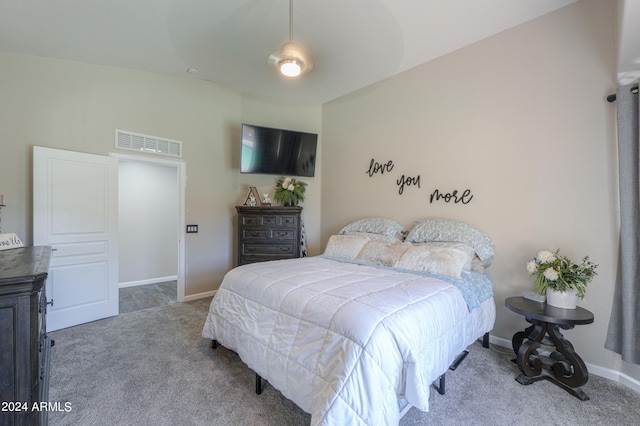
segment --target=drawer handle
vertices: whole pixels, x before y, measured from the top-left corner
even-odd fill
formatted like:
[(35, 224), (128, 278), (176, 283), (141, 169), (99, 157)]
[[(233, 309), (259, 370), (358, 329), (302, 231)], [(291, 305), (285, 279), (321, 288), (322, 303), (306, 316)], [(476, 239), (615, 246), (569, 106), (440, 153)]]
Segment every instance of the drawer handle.
[(52, 298), (51, 300), (46, 302), (46, 306), (47, 305), (53, 306), (54, 302), (54, 301)]
[(283, 252), (289, 252), (290, 250), (290, 248), (288, 247), (280, 247), (280, 251)]
[(251, 236), (256, 237), (260, 235), (260, 233), (256, 231), (255, 231), (251, 233)]

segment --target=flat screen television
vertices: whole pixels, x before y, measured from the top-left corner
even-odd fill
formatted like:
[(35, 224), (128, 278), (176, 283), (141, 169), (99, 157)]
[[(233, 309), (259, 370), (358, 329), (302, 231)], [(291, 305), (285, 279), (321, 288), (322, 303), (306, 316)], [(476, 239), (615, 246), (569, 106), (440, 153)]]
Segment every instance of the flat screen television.
[(315, 173), (317, 134), (245, 124), (242, 125), (241, 162), (240, 169), (241, 173), (272, 174), (287, 176), (294, 176), (313, 177)]

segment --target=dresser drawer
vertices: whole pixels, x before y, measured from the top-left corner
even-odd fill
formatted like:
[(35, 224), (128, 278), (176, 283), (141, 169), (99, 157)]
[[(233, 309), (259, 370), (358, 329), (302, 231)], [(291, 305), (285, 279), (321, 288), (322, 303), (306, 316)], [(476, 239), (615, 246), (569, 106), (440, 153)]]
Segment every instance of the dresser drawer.
[(296, 240), (296, 229), (283, 229), (279, 228), (275, 229), (255, 228), (255, 229), (250, 228), (246, 228), (242, 230), (242, 234), (241, 239), (247, 241), (259, 241), (274, 240), (278, 241), (285, 240)]
[(265, 215), (261, 216), (257, 215), (243, 215), (242, 218), (241, 225), (244, 227), (267, 227), (271, 226), (286, 227), (296, 227), (297, 223), (297, 217), (294, 215)]
[(262, 224), (262, 216), (252, 215), (242, 215), (241, 218), (240, 225), (246, 227), (257, 226), (261, 226)]
[(268, 229), (260, 228), (254, 228), (249, 227), (242, 229), (242, 233), (241, 238), (244, 240), (266, 240), (268, 235)]
[(297, 256), (289, 255), (281, 255), (277, 256), (275, 255), (271, 256), (265, 255), (254, 256), (248, 255), (250, 256), (243, 256), (243, 264), (257, 263), (261, 262), (272, 261), (288, 259), (293, 259)]
[(270, 230), (270, 234), (269, 236), (271, 240), (275, 240), (279, 241), (284, 240), (295, 240), (296, 238), (296, 233), (295, 229), (272, 229)]
[(242, 245), (241, 253), (245, 256), (258, 256), (256, 255), (265, 256), (277, 256), (277, 258), (281, 258), (284, 256), (293, 256), (296, 252), (295, 250), (296, 246), (295, 242), (279, 244), (265, 244), (245, 242)]
[(279, 216), (279, 221), (278, 226), (285, 227), (291, 227), (293, 228), (297, 226), (297, 217), (293, 215), (289, 216), (290, 215), (281, 215), (283, 216)]

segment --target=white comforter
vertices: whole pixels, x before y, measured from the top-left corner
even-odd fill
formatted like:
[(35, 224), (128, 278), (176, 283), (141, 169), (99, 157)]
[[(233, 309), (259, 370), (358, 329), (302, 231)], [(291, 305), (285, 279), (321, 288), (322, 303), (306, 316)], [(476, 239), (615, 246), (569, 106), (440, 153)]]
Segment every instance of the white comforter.
[(202, 335), (236, 351), (247, 365), (304, 410), (312, 414), (312, 425), (390, 425), (399, 423), (398, 397), (404, 398), (412, 405), (423, 411), (427, 411), (430, 384), (446, 371), (456, 356), (479, 337), (492, 329), (495, 318), (495, 305), (492, 298), (470, 313), (460, 292), (452, 284), (433, 278), (381, 268), (345, 263), (321, 257), (306, 258), (245, 265), (228, 272), (212, 302)]

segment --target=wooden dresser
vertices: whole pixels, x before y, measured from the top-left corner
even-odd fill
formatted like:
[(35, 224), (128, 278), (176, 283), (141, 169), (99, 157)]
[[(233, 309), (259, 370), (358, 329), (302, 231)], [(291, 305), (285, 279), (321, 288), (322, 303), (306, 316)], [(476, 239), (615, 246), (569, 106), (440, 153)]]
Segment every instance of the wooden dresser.
[(237, 206), (237, 226), (238, 230), (237, 249), (237, 265), (265, 261), (300, 257), (301, 235), (301, 217), (302, 207), (261, 207)]
[(49, 247), (26, 247), (0, 251), (0, 400), (3, 410), (0, 414), (0, 425), (47, 425), (47, 410), (34, 410), (34, 404), (48, 401), (48, 385), (50, 350), (52, 344), (46, 333), (46, 314), (45, 281), (47, 277), (51, 251)]

